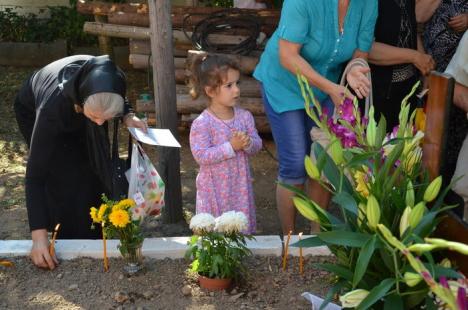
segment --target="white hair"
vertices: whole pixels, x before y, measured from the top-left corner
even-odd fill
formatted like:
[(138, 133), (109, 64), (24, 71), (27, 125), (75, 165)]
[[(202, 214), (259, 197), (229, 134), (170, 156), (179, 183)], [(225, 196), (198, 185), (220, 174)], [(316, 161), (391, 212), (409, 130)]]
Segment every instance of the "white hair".
[(84, 106), (93, 112), (102, 114), (105, 118), (113, 118), (123, 114), (124, 106), (124, 98), (120, 95), (115, 93), (105, 92), (100, 92), (102, 93), (97, 93), (90, 96), (85, 100)]

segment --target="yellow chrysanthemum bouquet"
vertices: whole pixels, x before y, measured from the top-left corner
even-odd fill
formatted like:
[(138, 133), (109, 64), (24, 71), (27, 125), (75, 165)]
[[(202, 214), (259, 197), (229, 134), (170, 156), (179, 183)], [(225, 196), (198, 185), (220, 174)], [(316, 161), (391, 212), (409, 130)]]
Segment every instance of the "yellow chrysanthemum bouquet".
[[(127, 264), (124, 268), (127, 272), (132, 273), (141, 269), (141, 247), (144, 239), (140, 227), (142, 218), (136, 214), (137, 205), (133, 199), (125, 199), (118, 201), (114, 201), (109, 199), (103, 194), (102, 199), (103, 202), (99, 208), (92, 207), (90, 210), (90, 215), (93, 221), (93, 228), (96, 223), (102, 226), (103, 240), (110, 238), (118, 238), (120, 241), (118, 248), (122, 255), (127, 260)], [(107, 269), (106, 255), (104, 253), (105, 267)]]
[(453, 309), (462, 309), (466, 298), (466, 279), (451, 266), (450, 262), (434, 255), (434, 251), (447, 249), (468, 255), (468, 245), (437, 239), (431, 237), (445, 211), (452, 207), (444, 205), (443, 201), (448, 189), (443, 190), (441, 176), (431, 180), (422, 165), (422, 151), (421, 144), (424, 134), (414, 126), (415, 112), (411, 113), (407, 100), (416, 88), (402, 102), (398, 126), (387, 134), (385, 117), (381, 116), (378, 122), (374, 119), (374, 109), (370, 107), (368, 118), (361, 115), (357, 100), (345, 100), (334, 119), (328, 119), (315, 99), (306, 79), (299, 74), (298, 78), (309, 115), (324, 132), (330, 142), (326, 147), (314, 141), (312, 149), (316, 161), (307, 156), (305, 160), (305, 167), (309, 176), (323, 185), (333, 196), (332, 202), (341, 210), (339, 215), (333, 214), (321, 208), (304, 193), (296, 188), (283, 184), (296, 194), (293, 200), (298, 211), (307, 218), (320, 224), (320, 232), (315, 236), (294, 244), (301, 247), (327, 246), (336, 257), (336, 261), (318, 266), (336, 275), (336, 281), (327, 295), (326, 302), (330, 301), (335, 294), (339, 294), (343, 308), (371, 309), (419, 309), (423, 307), (430, 309), (443, 306)]

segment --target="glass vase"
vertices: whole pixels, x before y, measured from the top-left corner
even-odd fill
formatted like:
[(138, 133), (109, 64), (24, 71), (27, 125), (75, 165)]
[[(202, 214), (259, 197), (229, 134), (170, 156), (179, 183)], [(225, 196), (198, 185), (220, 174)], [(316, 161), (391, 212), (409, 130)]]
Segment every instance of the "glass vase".
[(118, 247), (121, 253), (124, 260), (124, 264), (123, 269), (128, 274), (134, 274), (143, 269), (143, 261), (142, 248), (143, 242), (136, 244), (127, 244), (121, 242)]

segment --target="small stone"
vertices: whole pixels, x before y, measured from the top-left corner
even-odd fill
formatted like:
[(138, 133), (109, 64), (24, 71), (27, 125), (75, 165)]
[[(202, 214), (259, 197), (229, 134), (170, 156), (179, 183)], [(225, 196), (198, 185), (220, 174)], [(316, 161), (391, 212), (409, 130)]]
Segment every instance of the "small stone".
[(123, 303), (129, 299), (129, 297), (126, 293), (122, 292), (116, 292), (114, 296), (114, 300), (117, 302), (122, 304)]
[(189, 285), (185, 285), (182, 289), (182, 294), (185, 296), (190, 296), (192, 293), (192, 289)]
[(297, 298), (293, 296), (289, 299), (289, 303), (291, 304), (296, 302), (297, 300)]
[(60, 273), (55, 277), (58, 279), (62, 279), (63, 275), (64, 274)]
[(249, 291), (247, 295), (248, 295), (248, 297), (253, 299), (254, 298), (258, 296), (258, 295), (257, 291)]
[(239, 293), (235, 295), (233, 295), (229, 298), (230, 302), (234, 302), (238, 300), (238, 299), (244, 295), (244, 293), (242, 292), (240, 293)]
[(212, 297), (216, 296), (215, 295), (215, 293), (213, 292), (209, 292), (209, 296)]
[(124, 275), (122, 274), (120, 274), (118, 278), (119, 280), (123, 280), (124, 279)]
[(144, 307), (140, 306), (139, 306), (135, 309), (138, 310), (144, 310)]
[(68, 288), (69, 292), (70, 291), (78, 289), (78, 284), (71, 284)]
[(231, 292), (230, 294), (232, 295), (236, 295), (238, 292), (236, 288), (234, 288)]
[(143, 294), (143, 297), (148, 300), (152, 298), (153, 296), (153, 292), (149, 291), (145, 291)]

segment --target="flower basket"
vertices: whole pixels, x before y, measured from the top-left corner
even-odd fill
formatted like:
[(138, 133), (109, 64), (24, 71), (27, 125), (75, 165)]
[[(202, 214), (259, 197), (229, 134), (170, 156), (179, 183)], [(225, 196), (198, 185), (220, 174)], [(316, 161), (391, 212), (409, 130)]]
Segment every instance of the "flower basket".
[(449, 189), (443, 189), (441, 176), (431, 180), (422, 164), (422, 142), (424, 133), (416, 129), (414, 124), (415, 114), (407, 101), (417, 87), (403, 100), (399, 117), (399, 125), (387, 134), (385, 119), (382, 115), (378, 123), (374, 118), (374, 108), (370, 106), (368, 118), (362, 116), (357, 100), (345, 99), (337, 119), (329, 120), (315, 99), (306, 78), (299, 74), (298, 79), (306, 105), (306, 111), (329, 139), (330, 144), (325, 147), (313, 142), (312, 151), (317, 161), (306, 156), (304, 162), (307, 173), (333, 195), (333, 201), (339, 209), (339, 215), (330, 213), (322, 208), (302, 191), (286, 184), (281, 184), (295, 193), (293, 200), (296, 208), (304, 217), (319, 224), (321, 230), (316, 236), (302, 240), (293, 245), (303, 247), (327, 246), (336, 258), (335, 262), (319, 264), (318, 267), (335, 274), (335, 280), (324, 301), (324, 307), (338, 293), (342, 308), (371, 309), (466, 309), (467, 279), (453, 267), (451, 262), (432, 254), (438, 250), (449, 250), (468, 255), (468, 245), (431, 237), (444, 213), (452, 207), (444, 204), (444, 197)]

